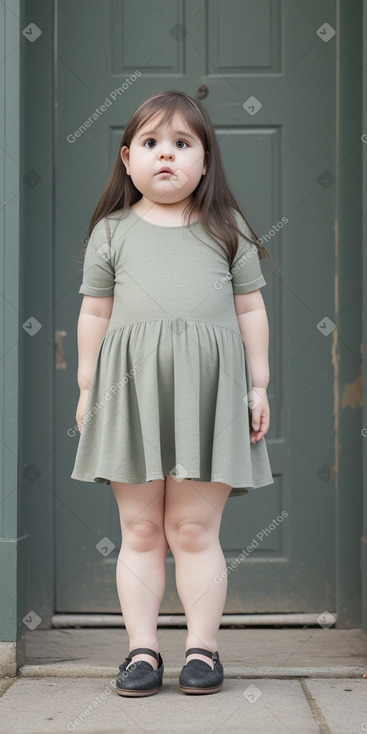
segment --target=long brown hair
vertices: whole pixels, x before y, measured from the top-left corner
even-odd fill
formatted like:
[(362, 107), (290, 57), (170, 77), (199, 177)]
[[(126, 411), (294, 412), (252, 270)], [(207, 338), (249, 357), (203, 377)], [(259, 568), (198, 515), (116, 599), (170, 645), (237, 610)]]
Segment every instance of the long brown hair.
[[(205, 152), (206, 174), (202, 176), (196, 188), (192, 193), (193, 198), (184, 210), (184, 220), (188, 222), (193, 211), (199, 211), (202, 226), (214, 239), (218, 238), (225, 247), (231, 265), (237, 250), (239, 235), (256, 246), (261, 260), (267, 259), (277, 267), (244, 215), (229, 188), (223, 166), (220, 152), (213, 124), (205, 107), (198, 101), (181, 91), (173, 91), (156, 92), (140, 103), (126, 124), (114, 165), (104, 190), (93, 213), (89, 226), (89, 237), (95, 226), (101, 219), (118, 210), (126, 210), (138, 201), (142, 196), (127, 173), (120, 152), (123, 146), (129, 147), (133, 138), (144, 124), (159, 113), (163, 113), (154, 130), (162, 125), (170, 123), (174, 114), (178, 112), (200, 139)], [(239, 227), (235, 211), (242, 217), (255, 240), (250, 240)], [(83, 261), (89, 238), (83, 239), (81, 262)]]

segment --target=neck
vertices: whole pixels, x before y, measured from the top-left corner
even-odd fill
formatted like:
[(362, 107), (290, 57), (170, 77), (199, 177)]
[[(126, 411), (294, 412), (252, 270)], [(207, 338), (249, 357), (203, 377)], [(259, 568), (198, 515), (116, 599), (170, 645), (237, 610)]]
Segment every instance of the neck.
[(134, 206), (135, 209), (139, 208), (139, 211), (142, 215), (147, 214), (153, 218), (157, 216), (157, 220), (166, 218), (167, 219), (177, 220), (181, 219), (185, 209), (192, 200), (192, 196), (188, 197), (180, 202), (168, 203), (162, 203), (151, 201), (147, 197), (143, 196)]

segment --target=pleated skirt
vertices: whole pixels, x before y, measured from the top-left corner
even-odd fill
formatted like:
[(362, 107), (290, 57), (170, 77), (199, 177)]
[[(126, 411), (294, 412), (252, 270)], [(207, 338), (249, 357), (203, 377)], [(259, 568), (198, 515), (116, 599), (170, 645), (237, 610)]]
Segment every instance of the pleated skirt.
[(72, 475), (72, 479), (108, 484), (112, 481), (139, 484), (162, 478), (170, 474), (178, 479), (191, 479), (208, 482), (224, 482), (232, 487), (229, 497), (246, 494), (249, 490), (274, 483), (267, 450), (265, 438), (254, 444), (250, 444), (250, 421), (249, 394), (252, 388), (249, 362), (241, 335), (232, 329), (208, 321), (180, 318), (166, 318), (135, 322), (107, 331), (100, 345), (93, 369), (82, 430), (80, 435)]

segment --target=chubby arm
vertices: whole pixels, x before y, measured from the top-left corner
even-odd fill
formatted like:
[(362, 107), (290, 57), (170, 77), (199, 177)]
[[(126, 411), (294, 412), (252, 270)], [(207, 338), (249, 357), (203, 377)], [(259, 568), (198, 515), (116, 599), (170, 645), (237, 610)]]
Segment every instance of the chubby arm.
[(100, 297), (84, 295), (77, 326), (78, 356), (78, 368), (77, 379), (80, 390), (88, 390), (93, 369), (99, 346), (108, 327), (109, 322), (113, 306), (114, 296)]
[(270, 379), (268, 360), (269, 338), (269, 326), (264, 301), (260, 289), (244, 294), (234, 296), (235, 308), (242, 338), (245, 344), (246, 351), (248, 355), (251, 371), (253, 386), (266, 388)]
[(270, 410), (266, 392), (270, 377), (268, 358), (269, 340), (269, 326), (264, 301), (260, 289), (248, 293), (234, 296), (235, 308), (242, 338), (244, 342), (250, 365), (253, 391), (261, 398), (257, 406), (257, 396), (252, 410), (252, 430), (250, 436), (251, 444), (258, 441), (268, 432), (270, 420)]

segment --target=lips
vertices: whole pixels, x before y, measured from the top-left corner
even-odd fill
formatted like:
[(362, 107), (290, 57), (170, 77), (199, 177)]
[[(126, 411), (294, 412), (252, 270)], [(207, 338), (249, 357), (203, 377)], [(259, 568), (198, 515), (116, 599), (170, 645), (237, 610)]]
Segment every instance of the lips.
[(167, 172), (168, 173), (173, 174), (173, 170), (168, 167), (163, 167), (158, 171), (157, 175), (161, 173)]

